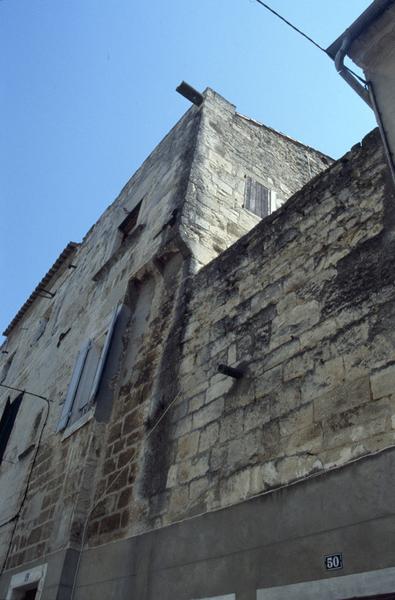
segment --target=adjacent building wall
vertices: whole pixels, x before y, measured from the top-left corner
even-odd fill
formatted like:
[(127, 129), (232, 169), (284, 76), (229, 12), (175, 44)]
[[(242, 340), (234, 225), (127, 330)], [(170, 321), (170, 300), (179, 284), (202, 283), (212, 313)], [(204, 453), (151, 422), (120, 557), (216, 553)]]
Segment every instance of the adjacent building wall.
[(395, 165), (395, 105), (394, 101), (395, 93), (395, 3), (388, 2), (388, 7), (380, 16), (371, 23), (367, 23), (365, 30), (352, 44), (349, 54), (356, 64), (364, 70), (366, 80), (371, 84), (377, 107), (379, 118), (382, 122), (392, 158), (392, 164)]
[[(189, 320), (184, 339), (180, 401), (167, 424), (172, 442), (165, 495), (158, 518), (165, 523), (233, 504), (246, 498), (332, 468), (393, 445), (395, 441), (394, 342), (394, 197), (377, 130), (323, 174), (315, 178), (282, 207), (205, 268), (194, 278), (189, 307)], [(220, 363), (243, 369), (245, 377), (237, 379), (218, 374)]]

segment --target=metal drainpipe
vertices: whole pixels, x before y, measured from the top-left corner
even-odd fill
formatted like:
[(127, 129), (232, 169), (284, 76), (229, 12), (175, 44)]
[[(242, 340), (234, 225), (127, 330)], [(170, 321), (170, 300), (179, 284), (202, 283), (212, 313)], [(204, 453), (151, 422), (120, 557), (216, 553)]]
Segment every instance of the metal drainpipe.
[(348, 51), (353, 40), (350, 34), (348, 32), (342, 41), (342, 43), (335, 57), (335, 66), (337, 71), (340, 75), (353, 89), (372, 109), (373, 107), (369, 95), (368, 91), (356, 78), (347, 68), (344, 64), (344, 59)]
[(354, 39), (350, 33), (346, 33), (341, 45), (335, 57), (335, 64), (337, 71), (340, 75), (352, 88), (369, 106), (374, 112), (379, 128), (384, 148), (385, 153), (390, 171), (394, 183), (395, 185), (395, 168), (387, 136), (378, 106), (376, 100), (373, 87), (371, 82), (367, 82), (367, 88), (365, 88), (347, 68), (344, 64), (344, 59)]
[(392, 155), (389, 144), (388, 139), (382, 120), (381, 115), (376, 99), (373, 86), (371, 82), (369, 82), (368, 87), (372, 105), (373, 111), (374, 111), (379, 128), (384, 147), (385, 153), (394, 184), (395, 184), (395, 168)]

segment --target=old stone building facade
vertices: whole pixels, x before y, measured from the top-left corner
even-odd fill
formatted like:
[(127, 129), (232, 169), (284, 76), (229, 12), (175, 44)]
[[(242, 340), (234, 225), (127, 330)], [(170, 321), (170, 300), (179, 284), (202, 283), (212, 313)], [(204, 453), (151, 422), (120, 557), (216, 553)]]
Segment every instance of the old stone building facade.
[(322, 154), (237, 113), (235, 107), (208, 88), (201, 107), (192, 106), (139, 169), (79, 245), (70, 243), (7, 329), (2, 358), (1, 384), (27, 392), (1, 388), (0, 460), (0, 598), (184, 600), (215, 598), (242, 600), (281, 598), (345, 598), (395, 592), (393, 483), (395, 427), (394, 298), (394, 195), (378, 133), (373, 132), (336, 163)]

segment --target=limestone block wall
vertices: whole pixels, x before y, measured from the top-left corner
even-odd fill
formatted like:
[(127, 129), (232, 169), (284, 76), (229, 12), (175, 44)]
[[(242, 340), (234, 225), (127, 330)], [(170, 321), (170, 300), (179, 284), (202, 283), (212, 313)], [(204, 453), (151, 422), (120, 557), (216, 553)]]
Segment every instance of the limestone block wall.
[[(119, 392), (103, 446), (104, 450), (98, 468), (96, 490), (85, 542), (89, 544), (104, 543), (161, 525), (158, 515), (166, 509), (168, 498), (167, 481), (169, 464), (174, 460), (175, 449), (167, 422), (169, 405), (182, 393), (180, 374), (182, 340), (187, 323), (186, 312), (191, 291), (189, 264), (196, 270), (261, 220), (244, 208), (245, 165), (251, 164), (247, 173), (254, 175), (274, 169), (274, 158), (261, 170), (260, 159), (274, 153), (278, 161), (273, 176), (277, 183), (288, 181), (295, 189), (313, 174), (327, 167), (329, 159), (314, 151), (272, 132), (266, 136), (262, 135), (254, 146), (244, 131), (252, 126), (243, 118), (237, 127), (245, 135), (243, 160), (232, 150), (230, 168), (223, 170), (226, 160), (221, 149), (242, 142), (229, 126), (237, 118), (233, 106), (212, 91), (206, 90), (204, 103), (199, 110), (199, 125), (182, 212), (177, 245), (185, 260), (170, 251), (162, 257), (156, 256), (154, 269), (148, 269), (131, 287), (132, 322), (128, 331)], [(185, 404), (171, 411), (181, 417), (185, 414)], [(215, 137), (209, 128), (213, 123), (216, 128)]]
[[(393, 239), (395, 220), (394, 201), (378, 133), (374, 132), (349, 153), (293, 196), (287, 203), (177, 289), (177, 297), (168, 292), (154, 319), (149, 316), (134, 378), (130, 379), (127, 360), (124, 367), (124, 378), (101, 465), (94, 512), (90, 517), (85, 546), (93, 546), (146, 531), (201, 513), (205, 513), (337, 467), (392, 446), (395, 442), (394, 351), (393, 319), (395, 315), (393, 262), (395, 249)], [(160, 361), (156, 362), (157, 334), (162, 328), (162, 312), (174, 314)], [(243, 369), (244, 377), (236, 380), (217, 373), (220, 363)], [(138, 293), (157, 302), (148, 279)], [(167, 273), (179, 273), (172, 258)], [(129, 353), (133, 354), (134, 338), (129, 336)]]
[(325, 155), (238, 113), (234, 106), (209, 88), (205, 93), (205, 101), (201, 109), (201, 118), (194, 157), (191, 170), (187, 201), (182, 211), (182, 223), (184, 237), (194, 256), (198, 268), (207, 263), (232, 244), (259, 222), (260, 218), (245, 208), (245, 178), (250, 177), (271, 190), (273, 211), (314, 176), (328, 167), (334, 161)]
[[(266, 492), (392, 446), (395, 442), (394, 289), (394, 201), (378, 133), (374, 132), (342, 159), (306, 186), (278, 211), (201, 271), (194, 279), (180, 370), (182, 395), (167, 423), (172, 441), (166, 482), (156, 521), (163, 524), (239, 502), (250, 496)], [(242, 368), (246, 374), (239, 381), (219, 374), (216, 367), (221, 363)]]

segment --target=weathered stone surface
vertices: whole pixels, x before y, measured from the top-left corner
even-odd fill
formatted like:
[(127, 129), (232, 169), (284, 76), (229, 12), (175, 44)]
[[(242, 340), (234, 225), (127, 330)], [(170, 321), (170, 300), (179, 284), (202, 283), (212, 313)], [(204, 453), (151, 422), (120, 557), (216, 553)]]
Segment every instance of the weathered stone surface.
[(208, 453), (198, 458), (183, 462), (179, 465), (178, 472), (178, 480), (182, 483), (188, 482), (194, 479), (199, 478), (205, 475), (209, 469), (208, 458)]
[(243, 431), (244, 421), (244, 414), (243, 410), (241, 410), (232, 413), (221, 420), (220, 427), (219, 443), (222, 443), (241, 435)]
[(198, 449), (199, 441), (199, 435), (200, 435), (198, 431), (194, 431), (178, 439), (178, 445), (177, 454), (180, 460), (183, 460), (196, 454)]
[(391, 366), (383, 370), (373, 373), (371, 377), (371, 381), (372, 395), (375, 400), (382, 397), (391, 395), (395, 393), (395, 365), (391, 365)]
[(224, 406), (224, 402), (223, 398), (217, 398), (217, 399), (203, 407), (203, 408), (193, 414), (193, 429), (199, 429), (205, 427), (209, 423), (215, 420), (220, 418), (223, 412)]
[(305, 428), (313, 423), (313, 402), (307, 404), (303, 404), (295, 410), (291, 411), (288, 415), (284, 415), (279, 422), (280, 431), (280, 435), (285, 436), (289, 435), (297, 430)]
[(332, 415), (338, 414), (350, 409), (354, 406), (359, 406), (369, 402), (371, 398), (369, 377), (365, 376), (351, 381), (347, 381), (342, 384), (331, 389), (331, 391), (324, 394), (314, 400), (314, 420), (318, 422)]

